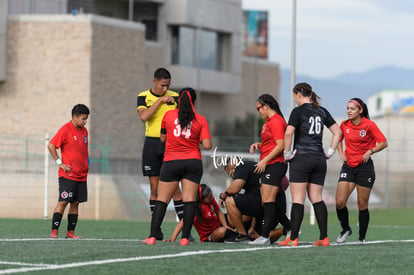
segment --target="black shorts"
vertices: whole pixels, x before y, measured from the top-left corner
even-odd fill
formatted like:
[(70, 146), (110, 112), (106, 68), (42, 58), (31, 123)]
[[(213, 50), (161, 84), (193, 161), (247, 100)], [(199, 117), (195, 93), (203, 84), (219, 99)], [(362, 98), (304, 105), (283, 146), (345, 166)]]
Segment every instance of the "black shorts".
[(179, 181), (183, 179), (189, 180), (198, 184), (200, 183), (203, 172), (202, 160), (198, 159), (185, 159), (183, 160), (175, 160), (163, 162), (161, 169), (160, 176), (160, 180), (166, 182)]
[(73, 202), (77, 201), (80, 202), (86, 202), (87, 200), (88, 195), (87, 188), (87, 182), (85, 181), (80, 182), (69, 179), (67, 179), (63, 177), (59, 177), (59, 196), (58, 201), (62, 201)]
[(279, 187), (282, 179), (285, 175), (287, 170), (287, 164), (281, 162), (277, 162), (272, 164), (266, 166), (266, 167), (265, 171), (261, 174), (260, 181), (261, 184), (265, 184)]
[(351, 182), (364, 187), (371, 188), (373, 187), (376, 178), (375, 173), (374, 165), (372, 159), (370, 158), (367, 163), (362, 163), (355, 167), (350, 167), (345, 161), (343, 164), (340, 173), (338, 182), (339, 181)]
[(325, 179), (327, 170), (326, 157), (323, 155), (305, 154), (301, 154), (295, 156), (290, 162), (289, 177), (289, 181), (298, 183), (303, 182), (317, 184), (323, 186)]
[(142, 154), (142, 170), (144, 176), (160, 176), (160, 170), (162, 165), (165, 149), (165, 145), (159, 138), (145, 137), (145, 139)]
[(263, 206), (261, 200), (261, 196), (260, 192), (256, 192), (258, 193), (235, 194), (233, 197), (236, 207), (240, 210), (241, 214), (262, 219), (263, 217)]

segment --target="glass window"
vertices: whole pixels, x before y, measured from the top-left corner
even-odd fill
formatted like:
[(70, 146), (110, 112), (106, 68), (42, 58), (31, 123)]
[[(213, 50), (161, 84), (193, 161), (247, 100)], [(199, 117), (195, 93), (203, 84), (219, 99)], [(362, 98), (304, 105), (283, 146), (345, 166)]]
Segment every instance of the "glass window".
[[(197, 29), (183, 26), (171, 26), (171, 64), (197, 67), (199, 64), (200, 68), (215, 70), (222, 70), (223, 41), (226, 36), (214, 31), (200, 30), (199, 36), (197, 32)], [(198, 36), (200, 40), (200, 43), (197, 43)], [(197, 52), (197, 45), (198, 45), (199, 49)]]

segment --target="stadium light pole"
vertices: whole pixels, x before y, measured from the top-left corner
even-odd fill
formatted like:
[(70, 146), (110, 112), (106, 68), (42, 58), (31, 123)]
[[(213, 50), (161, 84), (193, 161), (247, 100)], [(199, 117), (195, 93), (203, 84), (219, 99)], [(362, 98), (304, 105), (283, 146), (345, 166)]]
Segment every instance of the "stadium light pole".
[(290, 107), (290, 111), (292, 111), (295, 105), (294, 99), (291, 93), (295, 85), (296, 79), (296, 12), (297, 0), (292, 0), (292, 19), (291, 40), (291, 61), (290, 82), (290, 88), (289, 95), (291, 99)]

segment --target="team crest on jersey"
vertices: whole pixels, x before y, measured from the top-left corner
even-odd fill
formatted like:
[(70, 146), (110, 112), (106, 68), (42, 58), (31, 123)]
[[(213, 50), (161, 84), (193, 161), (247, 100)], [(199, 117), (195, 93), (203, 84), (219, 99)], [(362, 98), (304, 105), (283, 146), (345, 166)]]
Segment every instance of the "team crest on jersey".
[(365, 137), (367, 133), (366, 132), (365, 130), (361, 130), (359, 134), (361, 137)]
[(69, 194), (65, 191), (64, 190), (61, 194), (61, 197), (64, 199), (68, 198)]
[(77, 135), (73, 136), (74, 140), (77, 141), (77, 136), (75, 136)]

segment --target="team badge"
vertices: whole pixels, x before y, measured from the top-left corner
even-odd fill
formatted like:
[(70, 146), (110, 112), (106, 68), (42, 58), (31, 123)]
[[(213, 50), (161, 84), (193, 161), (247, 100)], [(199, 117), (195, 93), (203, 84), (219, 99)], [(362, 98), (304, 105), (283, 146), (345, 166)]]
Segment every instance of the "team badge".
[(365, 130), (361, 130), (359, 134), (361, 137), (365, 137), (367, 133), (366, 132)]
[(64, 190), (61, 194), (61, 197), (64, 199), (68, 198), (69, 194), (65, 191)]

